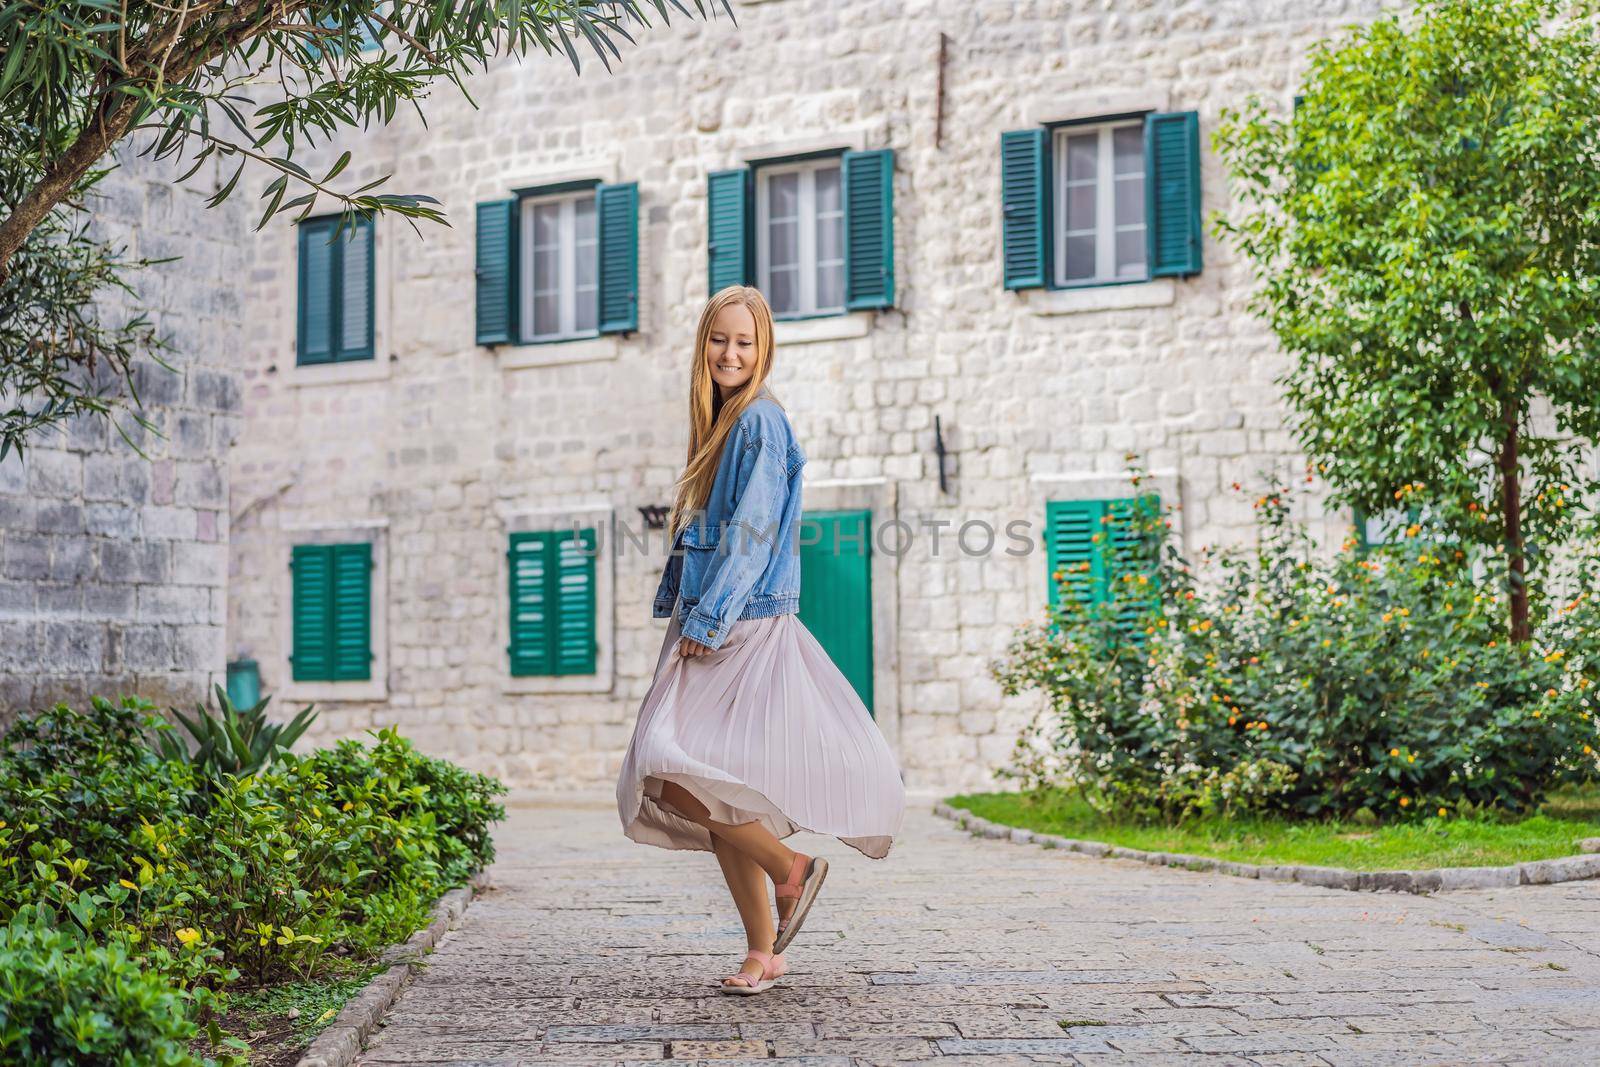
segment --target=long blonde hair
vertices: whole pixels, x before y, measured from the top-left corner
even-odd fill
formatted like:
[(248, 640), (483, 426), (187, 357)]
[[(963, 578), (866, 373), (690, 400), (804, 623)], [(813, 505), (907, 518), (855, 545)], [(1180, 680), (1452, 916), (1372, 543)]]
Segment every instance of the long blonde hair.
[[(774, 328), (770, 306), (761, 292), (753, 286), (733, 285), (720, 290), (707, 301), (699, 320), (690, 377), (689, 412), (690, 431), (685, 470), (675, 484), (675, 499), (668, 521), (668, 536), (674, 538), (692, 513), (706, 507), (725, 443), (742, 412), (761, 394), (778, 401), (764, 385), (772, 369)], [(738, 302), (750, 310), (755, 322), (755, 365), (749, 380), (725, 401), (721, 400), (710, 370), (709, 337), (714, 319), (722, 309)]]

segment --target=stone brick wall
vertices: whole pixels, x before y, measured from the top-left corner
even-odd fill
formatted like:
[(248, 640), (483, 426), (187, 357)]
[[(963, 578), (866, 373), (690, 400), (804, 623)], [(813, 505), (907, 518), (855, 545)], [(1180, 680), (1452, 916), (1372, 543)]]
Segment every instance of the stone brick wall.
[(23, 456), (0, 461), (0, 724), (18, 711), (60, 700), (80, 702), (89, 694), (139, 693), (162, 705), (198, 701), (223, 672), (229, 515), (227, 453), (235, 431), (239, 394), (231, 366), (241, 344), (238, 279), (247, 250), (239, 238), (246, 227), (240, 197), (214, 211), (204, 210), (202, 198), (216, 189), (209, 169), (174, 187), (172, 167), (123, 152), (123, 165), (103, 182), (94, 212), (97, 231), (127, 245), (129, 257), (183, 257), (137, 274), (140, 303), (173, 346), (163, 357), (174, 371), (146, 362), (137, 371), (144, 412), (157, 432), (146, 432), (124, 414), (116, 417), (143, 457), (105, 419), (85, 417), (36, 437)]
[[(1049, 119), (1153, 108), (1198, 111), (1204, 143), (1226, 107), (1257, 91), (1287, 109), (1309, 44), (1380, 9), (1379, 0), (1186, 0), (1017, 2), (768, 0), (738, 5), (739, 21), (683, 22), (642, 32), (610, 75), (590, 57), (580, 77), (559, 57), (500, 61), (470, 85), (479, 110), (442, 87), (427, 101), (428, 127), (410, 116), (327, 148), (355, 150), (350, 185), (393, 171), (389, 188), (437, 195), (453, 220), (450, 228), (382, 220), (377, 228), (377, 361), (317, 375), (294, 366), (295, 242), (289, 225), (272, 225), (252, 240), (243, 349), (244, 427), (232, 461), (234, 511), (228, 653), (258, 659), (268, 691), (286, 691), (287, 552), (305, 533), (345, 529), (381, 541), (388, 557), (377, 606), (387, 626), (380, 694), (322, 701), (321, 737), (395, 722), (427, 748), (533, 786), (592, 784), (614, 777), (665, 628), (648, 612), (663, 556), (621, 551), (613, 561), (612, 675), (595, 691), (529, 692), (509, 684), (499, 629), (506, 607), (500, 568), (508, 524), (541, 509), (605, 508), (635, 530), (640, 506), (665, 503), (684, 458), (688, 350), (706, 289), (705, 174), (760, 154), (828, 143), (894, 148), (896, 309), (784, 327), (773, 382), (808, 453), (807, 506), (864, 495), (916, 531), (946, 523), (938, 555), (927, 536), (876, 577), (880, 721), (914, 786), (983, 786), (1039, 698), (1002, 699), (985, 666), (1044, 601), (1044, 554), (965, 556), (951, 549), (960, 523), (1030, 521), (1036, 542), (1046, 498), (1119, 488), (1126, 452), (1141, 453), (1180, 512), (1180, 534), (1189, 549), (1249, 534), (1250, 500), (1228, 488), (1266, 468), (1299, 470), (1274, 379), (1284, 365), (1267, 332), (1246, 313), (1249, 271), (1208, 236), (1202, 275), (1092, 295), (1004, 291), (1000, 285), (998, 133)], [(641, 330), (624, 340), (493, 350), (473, 344), (473, 206), (545, 174), (580, 172), (640, 183)], [(1208, 147), (1202, 167), (1205, 211), (1228, 205), (1225, 177)], [(950, 453), (942, 493), (932, 447), (935, 415)], [(940, 103), (939, 33), (949, 36)], [(1348, 519), (1311, 509), (1332, 530)]]

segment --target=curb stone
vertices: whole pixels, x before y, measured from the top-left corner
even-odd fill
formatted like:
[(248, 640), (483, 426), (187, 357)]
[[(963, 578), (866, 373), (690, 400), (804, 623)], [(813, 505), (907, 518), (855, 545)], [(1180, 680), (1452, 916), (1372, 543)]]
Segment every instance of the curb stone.
[(430, 922), (402, 943), (391, 946), (380, 955), (378, 962), (388, 967), (352, 997), (334, 1021), (316, 1037), (297, 1062), (295, 1067), (348, 1067), (355, 1059), (383, 1015), (398, 998), (425, 957), (451, 928), (456, 926), (471, 900), (490, 885), (485, 872), (480, 870), (466, 885), (443, 894), (434, 905)]
[[(1179, 853), (1155, 852), (1074, 839), (995, 823), (939, 800), (933, 806), (933, 814), (950, 820), (977, 837), (1000, 838), (1093, 856), (1132, 860), (1158, 866), (1171, 866), (1202, 872), (1213, 871), (1235, 877), (1291, 882), (1350, 891), (1387, 891), (1426, 894), (1438, 891), (1540, 885), (1600, 878), (1600, 838), (1587, 838), (1578, 842), (1581, 854), (1504, 866), (1372, 871), (1305, 865), (1258, 865)], [(311, 1067), (303, 1061), (299, 1067)]]

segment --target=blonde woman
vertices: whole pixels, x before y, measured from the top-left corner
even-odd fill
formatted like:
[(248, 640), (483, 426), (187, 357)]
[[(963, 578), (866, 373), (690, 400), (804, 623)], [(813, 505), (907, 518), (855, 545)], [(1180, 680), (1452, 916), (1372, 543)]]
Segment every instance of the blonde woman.
[[(782, 953), (807, 917), (828, 870), (827, 860), (791, 849), (783, 842), (798, 829), (832, 835), (871, 858), (884, 858), (902, 824), (906, 799), (898, 763), (858, 695), (799, 618), (801, 471), (807, 459), (782, 408), (765, 384), (773, 366), (773, 324), (769, 306), (757, 288), (733, 285), (715, 294), (701, 313), (690, 375), (688, 453), (667, 526), (674, 542), (654, 600), (653, 617), (671, 619), (616, 785), (619, 813), (627, 837), (657, 847), (714, 851), (745, 929), (748, 953), (740, 970), (717, 983), (725, 994), (750, 995), (766, 991), (788, 968)], [(769, 877), (776, 888), (777, 930), (765, 882)]]

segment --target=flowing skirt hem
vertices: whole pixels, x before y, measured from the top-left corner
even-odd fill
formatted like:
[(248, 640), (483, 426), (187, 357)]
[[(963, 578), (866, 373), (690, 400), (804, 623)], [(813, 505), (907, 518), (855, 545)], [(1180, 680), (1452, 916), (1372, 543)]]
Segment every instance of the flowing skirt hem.
[[(734, 825), (758, 820), (780, 841), (801, 830), (833, 837), (870, 859), (885, 859), (893, 844), (893, 834), (853, 835), (800, 824), (760, 791), (738, 781), (684, 772), (659, 771), (643, 775), (634, 785), (628, 817), (624, 824), (624, 834), (633, 841), (673, 850), (712, 851), (710, 832), (678, 811), (670, 802), (660, 797), (661, 782), (669, 779), (687, 790), (708, 809), (710, 820)], [(649, 810), (643, 803), (649, 798)]]

